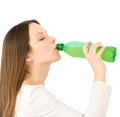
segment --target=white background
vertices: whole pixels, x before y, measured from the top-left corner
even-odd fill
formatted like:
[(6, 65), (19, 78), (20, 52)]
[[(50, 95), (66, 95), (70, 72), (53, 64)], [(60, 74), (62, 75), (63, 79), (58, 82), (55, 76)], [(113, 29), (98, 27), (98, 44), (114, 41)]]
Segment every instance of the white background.
[[(120, 105), (120, 77), (119, 73), (120, 61), (120, 20), (120, 5), (119, 0), (18, 0), (1, 0), (0, 3), (0, 51), (2, 48), (2, 43), (5, 35), (10, 28), (20, 22), (26, 20), (30, 19), (34, 19), (38, 20), (41, 24), (48, 32), (52, 36), (56, 37), (56, 43), (61, 42), (68, 42), (74, 40), (82, 41), (85, 42), (90, 40), (93, 42), (102, 42), (103, 45), (111, 45), (117, 47), (117, 55), (115, 63), (109, 63), (105, 62), (107, 69), (107, 83), (112, 86), (112, 93), (107, 114), (107, 117), (120, 117), (120, 111), (119, 113)], [(52, 64), (50, 72), (46, 81), (46, 87), (60, 100), (66, 104), (79, 111), (84, 113), (86, 108), (89, 101), (92, 86), (93, 78), (93, 74), (91, 68), (86, 59), (74, 58), (71, 57), (62, 52), (61, 53), (62, 59), (58, 62)], [(1, 56), (1, 50), (0, 52), (0, 58)]]

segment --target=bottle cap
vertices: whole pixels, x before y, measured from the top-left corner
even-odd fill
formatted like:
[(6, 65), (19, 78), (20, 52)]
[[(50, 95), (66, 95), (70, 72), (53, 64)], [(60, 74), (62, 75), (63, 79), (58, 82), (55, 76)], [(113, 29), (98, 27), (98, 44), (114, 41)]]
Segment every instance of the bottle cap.
[(64, 44), (62, 43), (58, 43), (57, 46), (58, 51), (59, 50), (63, 50)]

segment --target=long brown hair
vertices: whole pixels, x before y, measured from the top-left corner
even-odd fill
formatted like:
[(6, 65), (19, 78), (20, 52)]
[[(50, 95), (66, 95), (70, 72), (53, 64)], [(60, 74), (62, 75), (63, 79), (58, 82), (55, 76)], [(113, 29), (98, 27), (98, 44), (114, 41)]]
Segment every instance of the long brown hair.
[(33, 22), (39, 24), (36, 20), (29, 20), (22, 22), (18, 24), (9, 30), (4, 39), (3, 43), (2, 58), (1, 63), (0, 80), (0, 117), (14, 117), (15, 107), (17, 93), (19, 92), (22, 82), (23, 82), (26, 71), (26, 67), (25, 60), (26, 57), (30, 47), (29, 46), (29, 24)]

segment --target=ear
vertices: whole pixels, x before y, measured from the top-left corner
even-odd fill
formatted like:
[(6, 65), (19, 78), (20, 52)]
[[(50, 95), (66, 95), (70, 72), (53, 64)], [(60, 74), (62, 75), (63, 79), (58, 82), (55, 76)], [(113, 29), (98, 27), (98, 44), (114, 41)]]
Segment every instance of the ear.
[(32, 57), (28, 55), (27, 56), (25, 61), (28, 62), (32, 62)]

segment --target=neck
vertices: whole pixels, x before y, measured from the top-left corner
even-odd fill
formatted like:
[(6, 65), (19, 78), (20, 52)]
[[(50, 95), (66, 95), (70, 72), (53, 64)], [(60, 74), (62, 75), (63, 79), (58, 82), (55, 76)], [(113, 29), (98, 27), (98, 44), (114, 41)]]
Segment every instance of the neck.
[(41, 65), (37, 66), (39, 65), (33, 67), (30, 71), (31, 72), (27, 73), (25, 77), (25, 81), (22, 83), (25, 84), (36, 85), (43, 84), (44, 86), (44, 83), (49, 71), (50, 64), (45, 64), (47, 65)]

